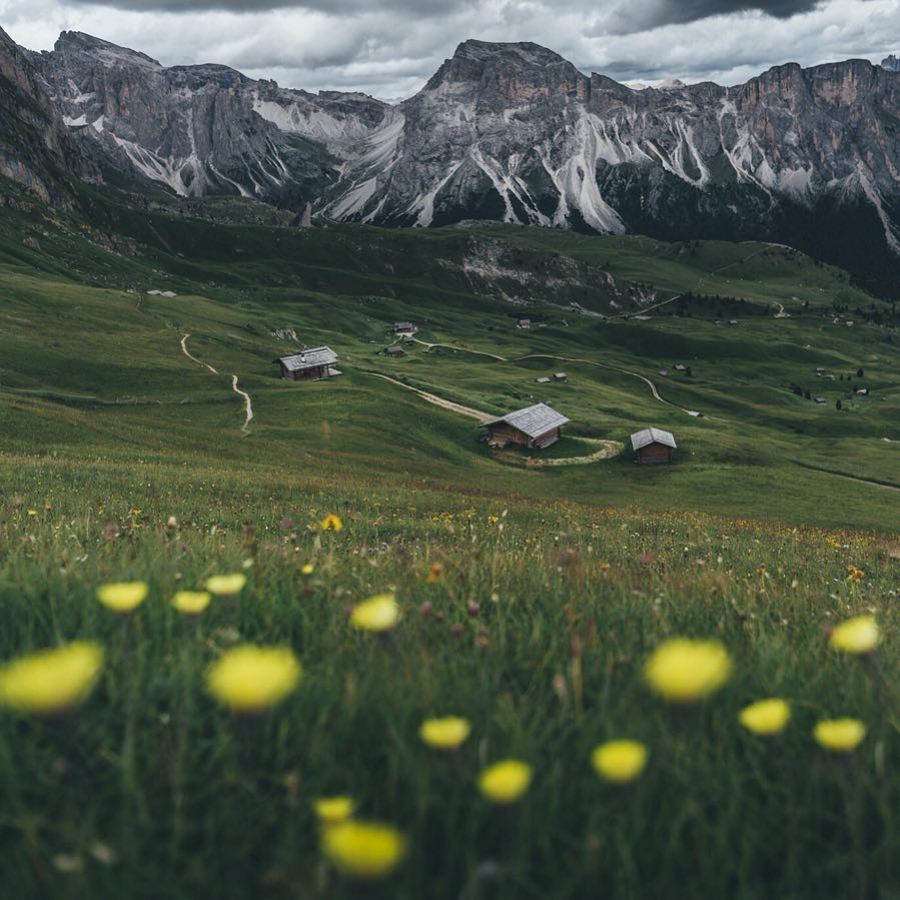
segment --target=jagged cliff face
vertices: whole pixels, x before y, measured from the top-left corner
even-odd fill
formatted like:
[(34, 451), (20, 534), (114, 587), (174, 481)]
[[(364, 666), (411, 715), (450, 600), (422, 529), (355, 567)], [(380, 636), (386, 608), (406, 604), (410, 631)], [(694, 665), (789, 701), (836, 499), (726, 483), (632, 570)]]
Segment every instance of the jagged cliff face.
[(72, 203), (71, 174), (88, 177), (93, 173), (80, 157), (57, 110), (39, 85), (37, 75), (24, 52), (0, 29), (0, 175), (20, 184), (45, 202), (66, 206)]
[(63, 33), (52, 52), (32, 55), (48, 92), (71, 130), (80, 136), (82, 144), (108, 168), (123, 174), (138, 175), (169, 188), (178, 195), (194, 197), (210, 194), (237, 194), (287, 206), (300, 205), (319, 196), (337, 179), (339, 158), (348, 144), (365, 136), (384, 116), (387, 106), (360, 94), (310, 94), (279, 89), (273, 82), (256, 82), (225, 66), (211, 65), (166, 68), (147, 56), (76, 32)]
[(108, 168), (166, 186), (180, 195), (241, 194), (297, 209), (312, 199), (318, 212), (337, 218), (391, 225), (439, 225), (473, 217), (608, 232), (636, 231), (669, 238), (767, 239), (796, 245), (858, 268), (885, 258), (900, 261), (900, 75), (859, 59), (805, 70), (794, 64), (777, 67), (743, 85), (725, 89), (712, 83), (635, 91), (601, 75), (586, 76), (560, 56), (538, 45), (464, 42), (416, 96), (394, 107), (360, 94), (306, 93), (251, 80), (221, 65), (166, 68), (146, 56), (80, 34), (64, 33), (53, 52), (32, 55), (47, 89), (74, 135)]
[(403, 122), (376, 168), (365, 162), (348, 165), (341, 196), (330, 207), (342, 216), (377, 222), (432, 225), (475, 216), (550, 226), (584, 226), (603, 232), (646, 231), (675, 236), (774, 236), (785, 240), (790, 221), (824, 204), (862, 204), (880, 224), (883, 240), (900, 253), (895, 210), (900, 186), (900, 78), (861, 60), (803, 70), (797, 65), (781, 66), (737, 88), (706, 84), (636, 92), (601, 75), (584, 76), (562, 58), (535, 45), (502, 45), (466, 42), (418, 95), (400, 106)]

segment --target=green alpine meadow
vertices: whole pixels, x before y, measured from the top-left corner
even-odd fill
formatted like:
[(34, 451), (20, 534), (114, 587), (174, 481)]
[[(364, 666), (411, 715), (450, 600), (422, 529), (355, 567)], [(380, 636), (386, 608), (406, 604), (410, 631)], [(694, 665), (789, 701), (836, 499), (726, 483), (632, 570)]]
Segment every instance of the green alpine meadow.
[[(0, 30), (0, 897), (12, 900), (691, 900), (896, 900), (900, 895), (900, 300), (895, 153), (900, 71), (864, 60), (771, 70), (743, 85), (620, 82), (580, 70), (533, 42), (465, 41), (415, 96), (389, 103), (361, 91), (308, 93), (249, 78), (223, 65), (171, 65), (79, 32), (64, 32), (52, 51), (26, 51)], [(765, 17), (786, 34), (801, 12), (713, 4), (654, 24), (676, 30)], [(268, 22), (266, 9), (162, 7), (158, 21)]]

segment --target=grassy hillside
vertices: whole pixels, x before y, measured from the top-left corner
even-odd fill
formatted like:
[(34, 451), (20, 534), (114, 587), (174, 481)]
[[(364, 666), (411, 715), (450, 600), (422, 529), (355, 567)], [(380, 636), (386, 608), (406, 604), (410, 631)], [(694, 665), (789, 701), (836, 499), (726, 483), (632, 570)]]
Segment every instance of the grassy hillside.
[[(243, 464), (273, 477), (291, 466), (320, 475), (348, 472), (405, 482), (426, 481), (547, 499), (577, 497), (588, 503), (646, 510), (701, 509), (727, 516), (898, 530), (900, 362), (892, 309), (849, 286), (843, 274), (786, 249), (755, 245), (667, 245), (641, 238), (599, 238), (502, 227), (410, 232), (330, 225), (306, 231), (210, 225), (97, 204), (96, 228), (80, 230), (35, 208), (0, 210), (1, 317), (0, 419), (6, 453), (65, 453), (69, 458), (150, 459)], [(497, 414), (538, 401), (550, 402), (571, 419), (570, 436), (621, 441), (620, 457), (588, 465), (528, 470), (490, 456), (476, 421), (440, 408), (378, 374), (476, 410)], [(301, 345), (331, 344), (341, 356), (342, 376), (326, 384), (292, 385), (280, 381), (274, 360), (296, 348), (272, 332), (293, 328)], [(624, 448), (629, 433), (650, 423), (673, 430), (680, 445), (676, 464), (662, 471), (637, 468)], [(391, 342), (390, 324), (400, 318), (415, 320), (423, 330), (404, 358), (390, 361), (379, 352)], [(244, 399), (232, 391), (232, 375), (252, 398), (254, 420), (244, 434)], [(536, 379), (564, 368), (567, 384), (538, 385)], [(684, 306), (670, 299), (686, 292), (708, 299)], [(528, 315), (535, 323), (529, 331), (515, 328), (517, 318)], [(855, 312), (874, 310), (878, 325)], [(174, 291), (177, 297), (150, 296), (150, 291)]]
[[(483, 226), (422, 232), (325, 225), (307, 231), (216, 225), (94, 202), (93, 224), (73, 224), (12, 193), (0, 216), (0, 707), (10, 705), (7, 661), (75, 641), (95, 642), (104, 660), (84, 700), (51, 717), (0, 708), (0, 894), (18, 898), (209, 898), (553, 900), (610, 897), (859, 898), (898, 896), (896, 584), (900, 562), (900, 377), (895, 310), (849, 286), (845, 275), (788, 250), (764, 245), (680, 245)], [(356, 884), (325, 858), (316, 799), (346, 794), (359, 818), (385, 821), (402, 833), (408, 852), (382, 883)], [(276, 707), (250, 716), (227, 711), (209, 692), (208, 669), (243, 644), (289, 648), (303, 666), (303, 678)], [(687, 708), (668, 705), (647, 686), (643, 666), (660, 644), (679, 635), (720, 642), (732, 664), (721, 690)], [(542, 399), (573, 420), (548, 454), (492, 453), (480, 438), (479, 413), (503, 413)], [(642, 742), (650, 761), (633, 785), (616, 788), (591, 769), (593, 748), (616, 738)], [(279, 380), (276, 358), (323, 342), (339, 351), (341, 377), (306, 386)], [(478, 791), (479, 771), (510, 756), (533, 767), (530, 789), (511, 807), (495, 806)], [(680, 446), (673, 466), (638, 468), (625, 448), (629, 433), (650, 423), (673, 430)], [(247, 587), (188, 620), (170, 604), (175, 590), (203, 588), (216, 573), (245, 573)], [(876, 617), (883, 645), (860, 659), (829, 646), (833, 626), (855, 614)], [(788, 700), (792, 716), (782, 736), (765, 740), (739, 725), (740, 709), (767, 696)], [(362, 600), (385, 591), (395, 595), (401, 617), (389, 634), (354, 631), (350, 617)], [(453, 754), (426, 747), (417, 732), (427, 716), (465, 716), (472, 734)], [(853, 754), (826, 751), (811, 736), (820, 719), (856, 717), (867, 733)], [(97, 602), (98, 587), (115, 581), (146, 582), (150, 595), (132, 614), (118, 615)], [(401, 359), (384, 357), (395, 319), (413, 319), (422, 329)], [(535, 379), (565, 370), (568, 381), (541, 385)]]

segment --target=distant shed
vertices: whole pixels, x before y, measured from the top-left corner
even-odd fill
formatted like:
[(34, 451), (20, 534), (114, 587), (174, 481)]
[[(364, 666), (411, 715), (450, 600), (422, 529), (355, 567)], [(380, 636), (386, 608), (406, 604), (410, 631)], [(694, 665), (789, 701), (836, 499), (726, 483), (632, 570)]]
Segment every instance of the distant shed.
[(402, 321), (404, 322), (395, 322), (393, 329), (395, 335), (400, 336), (412, 337), (418, 332), (418, 328), (414, 323)]
[(296, 381), (311, 381), (325, 379), (341, 373), (331, 366), (338, 361), (338, 356), (331, 348), (324, 346), (303, 351), (279, 360), (282, 376), (285, 380)]
[(674, 451), (677, 447), (674, 437), (671, 433), (654, 427), (650, 427), (631, 435), (631, 441), (635, 456), (635, 461), (641, 464), (658, 464), (671, 463)]
[(405, 351), (402, 347), (398, 346), (392, 346), (387, 348), (383, 351), (385, 355), (389, 357), (396, 358), (402, 357), (406, 355)]
[(492, 445), (502, 447), (512, 443), (534, 449), (545, 448), (557, 442), (561, 435), (561, 428), (571, 421), (544, 403), (540, 403), (492, 420), (485, 423), (489, 431), (489, 441)]

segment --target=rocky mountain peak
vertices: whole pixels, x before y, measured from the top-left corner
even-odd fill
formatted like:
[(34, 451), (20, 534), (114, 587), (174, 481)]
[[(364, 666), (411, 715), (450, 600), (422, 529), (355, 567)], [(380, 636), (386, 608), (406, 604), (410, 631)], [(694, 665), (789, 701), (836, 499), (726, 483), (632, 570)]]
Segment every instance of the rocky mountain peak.
[(882, 61), (881, 66), (889, 71), (896, 72), (900, 72), (900, 58), (893, 54), (891, 54)]
[(531, 67), (542, 67), (560, 65), (571, 65), (564, 57), (538, 44), (530, 42), (492, 42), (470, 39), (459, 44), (452, 59), (474, 60), (482, 62), (499, 61)]
[(54, 52), (60, 55), (86, 55), (110, 68), (124, 65), (158, 69), (163, 68), (158, 61), (143, 53), (122, 47), (85, 33), (74, 31), (63, 31), (54, 45)]

